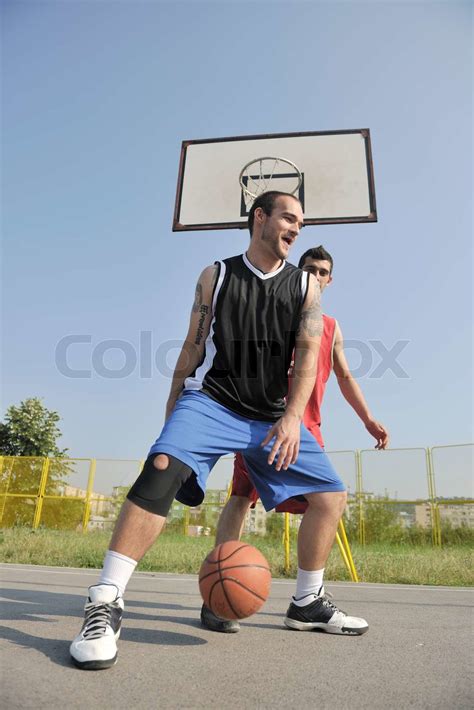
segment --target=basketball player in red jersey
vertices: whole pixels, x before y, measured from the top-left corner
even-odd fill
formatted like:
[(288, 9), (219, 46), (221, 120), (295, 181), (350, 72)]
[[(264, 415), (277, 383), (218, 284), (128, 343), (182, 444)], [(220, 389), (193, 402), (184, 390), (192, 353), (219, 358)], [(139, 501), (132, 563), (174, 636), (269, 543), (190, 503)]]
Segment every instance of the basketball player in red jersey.
[[(324, 444), (320, 429), (321, 423), (321, 415), (320, 410), (327, 382), (332, 370), (334, 370), (342, 394), (360, 418), (369, 432), (376, 440), (376, 449), (386, 449), (389, 438), (388, 430), (372, 417), (362, 392), (351, 373), (344, 353), (342, 332), (336, 319), (323, 314), (323, 332), (319, 351), (317, 375), (313, 392), (306, 407), (303, 420), (304, 424), (324, 449)], [(240, 453), (235, 457), (231, 496), (223, 510), (219, 520), (216, 537), (216, 544), (240, 538), (246, 514), (249, 508), (254, 507), (258, 499), (258, 494), (249, 477), (244, 458)], [(298, 266), (305, 271), (313, 274), (319, 281), (321, 292), (332, 282), (333, 258), (322, 246), (307, 250), (301, 257)], [(240, 627), (238, 621), (223, 620), (215, 616), (207, 607), (203, 606), (201, 613), (201, 623), (211, 630), (229, 633), (238, 631)], [(291, 498), (275, 507), (275, 511), (303, 514), (308, 506), (306, 501), (302, 496), (301, 499)]]

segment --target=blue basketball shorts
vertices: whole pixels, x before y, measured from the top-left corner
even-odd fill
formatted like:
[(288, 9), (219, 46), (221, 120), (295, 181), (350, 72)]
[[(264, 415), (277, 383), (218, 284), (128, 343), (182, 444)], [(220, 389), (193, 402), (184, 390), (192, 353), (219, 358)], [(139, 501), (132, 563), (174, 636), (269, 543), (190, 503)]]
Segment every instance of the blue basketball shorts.
[(199, 505), (203, 499), (209, 474), (220, 457), (229, 453), (240, 452), (244, 455), (252, 480), (267, 511), (291, 497), (308, 493), (345, 491), (345, 487), (324, 451), (305, 427), (301, 424), (301, 438), (298, 460), (286, 470), (276, 471), (275, 464), (269, 465), (267, 459), (273, 443), (260, 447), (272, 424), (268, 422), (251, 420), (233, 412), (200, 391), (185, 391), (178, 401), (172, 414), (166, 423), (159, 437), (150, 449), (149, 455), (161, 453), (171, 455), (189, 466), (196, 475), (189, 479), (188, 492), (182, 498), (190, 505)]

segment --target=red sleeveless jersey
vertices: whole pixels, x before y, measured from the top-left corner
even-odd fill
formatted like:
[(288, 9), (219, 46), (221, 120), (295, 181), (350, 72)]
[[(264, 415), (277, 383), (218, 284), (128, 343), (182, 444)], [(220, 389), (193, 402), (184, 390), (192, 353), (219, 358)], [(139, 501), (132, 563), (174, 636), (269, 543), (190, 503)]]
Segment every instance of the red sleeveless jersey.
[(318, 363), (316, 379), (314, 388), (306, 407), (303, 419), (303, 423), (316, 439), (323, 448), (324, 444), (320, 430), (321, 422), (321, 406), (324, 395), (327, 382), (333, 367), (333, 352), (335, 337), (336, 319), (323, 314), (323, 331), (318, 359)]
[[(320, 429), (321, 421), (321, 414), (320, 410), (327, 382), (333, 367), (333, 351), (335, 339), (336, 320), (323, 314), (323, 333), (321, 339), (315, 385), (305, 410), (303, 421), (304, 425), (316, 439), (323, 449), (324, 445)], [(258, 499), (258, 494), (249, 477), (242, 454), (235, 454), (231, 495), (247, 497), (252, 501), (252, 508)], [(303, 513), (307, 506), (307, 502), (294, 499), (289, 499), (275, 508), (277, 512)], [(291, 388), (291, 372), (290, 370), (289, 389)]]

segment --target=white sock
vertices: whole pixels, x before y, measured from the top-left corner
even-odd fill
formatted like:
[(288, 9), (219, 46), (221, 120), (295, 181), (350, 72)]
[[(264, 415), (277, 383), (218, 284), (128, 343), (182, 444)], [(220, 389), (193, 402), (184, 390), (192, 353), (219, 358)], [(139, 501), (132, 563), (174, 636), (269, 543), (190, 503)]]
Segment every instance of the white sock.
[(106, 554), (103, 567), (98, 584), (112, 584), (117, 587), (121, 596), (123, 596), (125, 589), (132, 574), (137, 564), (136, 561), (126, 556), (114, 551), (109, 550)]
[[(324, 569), (313, 571), (304, 570), (298, 567), (296, 583), (297, 581), (296, 591), (294, 597), (294, 601), (297, 605), (303, 605), (308, 603), (308, 601), (303, 598), (311, 594), (318, 595), (323, 584)], [(303, 604), (298, 603), (304, 601)]]

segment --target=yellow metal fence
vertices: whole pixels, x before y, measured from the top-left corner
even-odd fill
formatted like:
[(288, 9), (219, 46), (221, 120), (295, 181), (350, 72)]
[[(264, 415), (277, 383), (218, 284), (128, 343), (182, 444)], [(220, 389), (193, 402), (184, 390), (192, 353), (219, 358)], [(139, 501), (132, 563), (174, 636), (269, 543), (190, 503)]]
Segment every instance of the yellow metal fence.
[[(372, 450), (327, 452), (349, 488), (349, 503), (346, 523), (361, 544), (366, 544), (368, 523), (376, 508), (384, 506), (401, 512), (399, 518), (412, 518), (408, 523), (430, 529), (433, 545), (443, 544), (443, 527), (452, 519), (457, 526), (472, 527), (474, 522), (474, 498), (472, 492), (472, 470), (473, 444), (393, 449), (381, 452)], [(16, 525), (88, 531), (96, 528), (111, 529), (127, 491), (137, 476), (143, 464), (142, 460), (75, 459), (26, 457), (0, 457), (0, 527), (11, 527)], [(347, 567), (351, 570), (351, 558), (345, 529), (343, 525), (338, 532), (337, 543)], [(284, 529), (285, 550), (289, 549), (291, 518), (287, 516)], [(223, 506), (226, 494), (219, 500), (205, 501), (204, 505)], [(182, 509), (183, 530), (189, 527), (189, 513)]]

